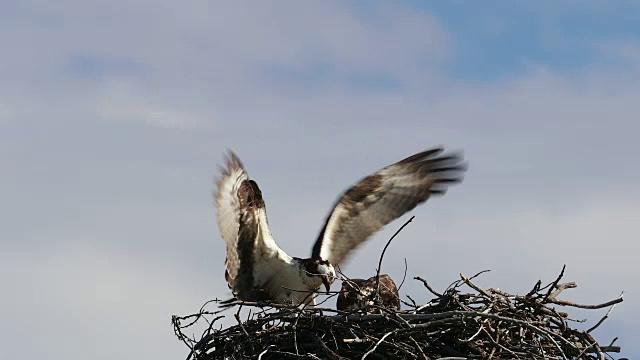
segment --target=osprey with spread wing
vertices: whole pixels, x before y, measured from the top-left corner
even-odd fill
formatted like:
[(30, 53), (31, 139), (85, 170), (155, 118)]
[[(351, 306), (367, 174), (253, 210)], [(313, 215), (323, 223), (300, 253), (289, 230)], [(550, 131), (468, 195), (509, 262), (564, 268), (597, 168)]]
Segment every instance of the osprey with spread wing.
[(345, 192), (339, 199), (330, 213), (313, 247), (311, 258), (291, 257), (279, 247), (272, 236), (267, 219), (264, 199), (256, 182), (250, 179), (240, 160), (234, 153), (230, 151), (217, 183), (215, 199), (219, 229), (226, 244), (226, 281), (237, 299), (245, 301), (273, 301), (283, 304), (315, 304), (315, 294), (323, 284), (328, 292), (336, 276), (334, 267), (342, 264), (355, 248), (384, 226), (424, 202), (432, 195), (444, 194), (450, 185), (461, 182), (466, 166), (459, 153), (443, 154), (443, 149), (437, 148), (419, 153), (384, 168), (360, 181)]

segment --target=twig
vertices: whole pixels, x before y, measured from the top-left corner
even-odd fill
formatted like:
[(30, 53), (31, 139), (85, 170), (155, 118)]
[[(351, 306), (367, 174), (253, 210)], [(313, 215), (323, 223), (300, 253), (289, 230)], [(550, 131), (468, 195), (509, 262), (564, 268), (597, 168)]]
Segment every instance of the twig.
[(423, 284), (431, 293), (439, 298), (443, 296), (443, 295), (434, 290), (428, 283), (427, 281), (419, 276), (417, 276), (413, 279), (421, 281)]
[(377, 348), (388, 336), (392, 335), (395, 331), (392, 331), (387, 333), (383, 336), (380, 339), (373, 347), (373, 348), (368, 351), (362, 356), (361, 360), (367, 359), (366, 358), (367, 356), (374, 352)]
[(249, 334), (245, 328), (243, 322), (241, 321), (238, 313), (237, 312), (234, 316), (238, 323), (240, 327), (246, 336), (249, 336)]
[(258, 357), (258, 360), (261, 360), (263, 355), (267, 353), (270, 349), (272, 347), (274, 347), (274, 345), (268, 345), (265, 349), (265, 350), (260, 353)]
[[(414, 359), (444, 358), (455, 356), (469, 358), (529, 358), (533, 359), (560, 358), (582, 359), (611, 358), (607, 352), (619, 352), (621, 347), (613, 345), (616, 339), (607, 346), (601, 346), (589, 332), (573, 329), (566, 322), (568, 314), (555, 311), (557, 297), (563, 290), (575, 287), (575, 283), (560, 283), (561, 276), (542, 290), (538, 284), (526, 295), (516, 295), (493, 288), (485, 290), (473, 282), (474, 277), (463, 276), (454, 282), (438, 298), (420, 306), (408, 295), (413, 304), (404, 302), (410, 309), (400, 310), (372, 304), (356, 310), (345, 311), (319, 306), (312, 307), (305, 303), (299, 307), (267, 303), (237, 302), (235, 316), (237, 324), (225, 329), (215, 327), (223, 316), (220, 312), (207, 312), (204, 305), (197, 314), (172, 318), (175, 334), (189, 349), (188, 360), (212, 360), (220, 358), (346, 359), (357, 358), (391, 358)], [(200, 339), (185, 335), (186, 329), (198, 324), (205, 326)], [(604, 316), (591, 330), (602, 325), (622, 298), (622, 293), (620, 298), (610, 302), (610, 307)], [(240, 310), (248, 306), (247, 320), (241, 321)], [(426, 280), (416, 277), (434, 294)], [(582, 304), (564, 302), (569, 306)], [(347, 284), (349, 278), (343, 274)]]
[(563, 306), (570, 306), (578, 308), (589, 309), (598, 309), (617, 304), (623, 301), (622, 296), (613, 300), (604, 303), (591, 305), (589, 304), (580, 304), (568, 301), (549, 298), (548, 302)]
[(376, 284), (375, 288), (376, 290), (374, 293), (377, 295), (379, 292), (379, 280), (383, 258), (388, 247), (393, 239), (415, 218), (415, 216), (411, 216), (391, 237), (387, 242), (384, 247), (379, 259), (378, 267), (376, 273)]
[(624, 292), (624, 290), (616, 300), (620, 300), (612, 305), (602, 318), (597, 322), (594, 326), (587, 330), (587, 333), (590, 333), (602, 324), (608, 317), (614, 308), (617, 303), (622, 301)]
[(488, 298), (493, 298), (493, 296), (492, 295), (488, 293), (483, 289), (471, 282), (469, 278), (462, 274), (459, 274), (459, 275), (464, 282), (470, 287), (477, 291), (481, 294)]
[(412, 336), (409, 336), (409, 338), (414, 344), (416, 349), (417, 349), (423, 360), (430, 360), (430, 358), (425, 354), (420, 345)]
[(408, 268), (407, 260), (408, 259), (404, 258), (404, 264), (405, 266), (402, 280), (399, 286), (398, 287), (398, 292), (400, 291), (402, 287), (405, 282)]
[(552, 291), (550, 296), (548, 297), (556, 299), (555, 298), (560, 295), (560, 293), (566, 289), (575, 288), (578, 286), (575, 282), (569, 282), (567, 283), (558, 284), (554, 287), (557, 288), (553, 291)]
[(555, 288), (556, 287), (563, 276), (566, 268), (566, 264), (564, 264), (562, 269), (559, 275), (556, 279), (551, 285), (548, 290), (545, 296), (542, 301), (543, 303), (546, 302), (553, 290), (554, 292)]

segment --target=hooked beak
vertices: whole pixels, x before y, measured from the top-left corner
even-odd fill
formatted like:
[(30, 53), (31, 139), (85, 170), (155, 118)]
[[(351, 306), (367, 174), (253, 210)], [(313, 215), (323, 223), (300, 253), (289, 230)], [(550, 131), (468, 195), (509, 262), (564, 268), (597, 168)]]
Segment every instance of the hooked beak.
[(325, 287), (327, 295), (330, 291), (330, 284), (328, 278), (325, 276), (323, 276), (322, 279), (322, 281)]

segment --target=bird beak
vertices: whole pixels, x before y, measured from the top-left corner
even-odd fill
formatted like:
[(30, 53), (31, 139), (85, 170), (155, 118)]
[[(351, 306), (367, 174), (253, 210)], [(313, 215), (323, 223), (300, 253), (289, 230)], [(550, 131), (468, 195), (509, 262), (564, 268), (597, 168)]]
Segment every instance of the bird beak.
[(327, 277), (323, 276), (322, 279), (322, 281), (326, 289), (326, 293), (329, 294), (330, 290), (330, 285), (329, 281)]

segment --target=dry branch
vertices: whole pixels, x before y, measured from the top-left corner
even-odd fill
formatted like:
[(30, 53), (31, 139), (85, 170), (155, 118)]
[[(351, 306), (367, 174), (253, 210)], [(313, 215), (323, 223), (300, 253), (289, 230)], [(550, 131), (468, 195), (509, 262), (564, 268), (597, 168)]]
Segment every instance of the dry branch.
[[(601, 304), (585, 305), (557, 299), (563, 290), (577, 287), (574, 283), (560, 283), (565, 268), (551, 284), (542, 288), (539, 281), (527, 295), (518, 295), (491, 288), (485, 289), (471, 281), (477, 276), (469, 277), (462, 275), (442, 293), (432, 289), (424, 279), (417, 277), (435, 298), (424, 305), (405, 301), (406, 310), (397, 310), (371, 306), (357, 311), (345, 312), (322, 307), (300, 308), (287, 306), (243, 303), (239, 305), (253, 309), (244, 322), (237, 316), (238, 324), (224, 329), (215, 329), (214, 324), (222, 318), (221, 312), (232, 310), (205, 311), (203, 306), (199, 313), (181, 317), (173, 316), (174, 333), (189, 349), (188, 359), (202, 360), (254, 358), (265, 359), (454, 359), (486, 359), (515, 358), (538, 359), (602, 359), (607, 352), (619, 352), (621, 347), (599, 345), (588, 331), (579, 330), (568, 326), (567, 314), (556, 311), (554, 305), (592, 309), (612, 306), (622, 301), (622, 297)], [(206, 331), (198, 338), (185, 336), (185, 332), (192, 329), (194, 324), (206, 320)], [(600, 325), (610, 314), (610, 310), (593, 328)]]

